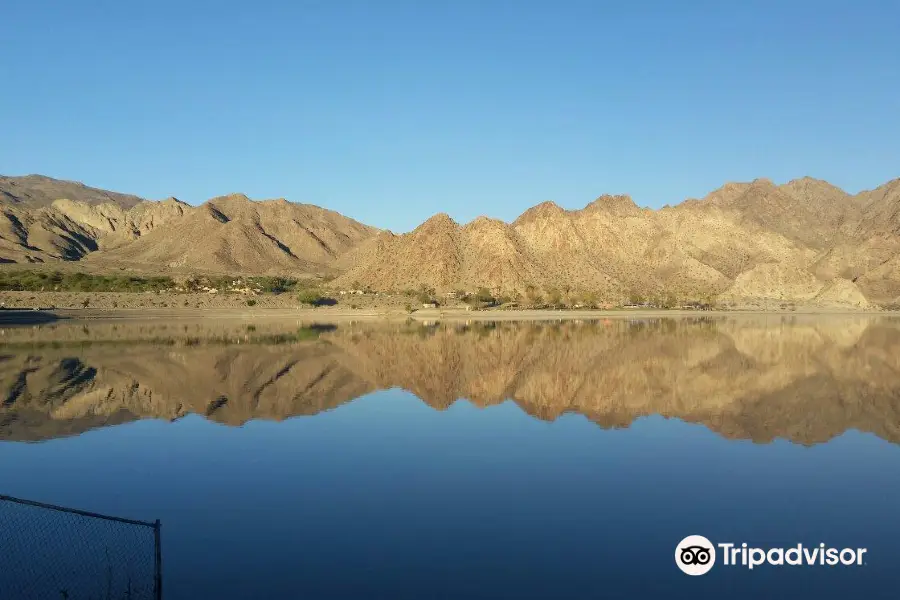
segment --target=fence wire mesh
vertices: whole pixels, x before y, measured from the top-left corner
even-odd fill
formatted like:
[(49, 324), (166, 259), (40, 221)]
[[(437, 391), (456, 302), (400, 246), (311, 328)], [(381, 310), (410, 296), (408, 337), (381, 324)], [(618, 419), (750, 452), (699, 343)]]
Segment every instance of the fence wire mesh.
[(0, 599), (21, 600), (41, 599), (88, 600), (157, 600), (161, 598), (159, 521), (154, 523), (122, 519), (4, 496), (0, 496)]

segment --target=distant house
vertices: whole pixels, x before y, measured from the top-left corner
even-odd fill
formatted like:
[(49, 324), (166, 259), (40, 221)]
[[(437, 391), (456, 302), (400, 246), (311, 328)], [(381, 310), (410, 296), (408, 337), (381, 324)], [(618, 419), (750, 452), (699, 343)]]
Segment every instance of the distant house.
[(423, 303), (422, 307), (426, 309), (433, 308), (437, 308), (437, 304), (432, 302), (433, 303)]

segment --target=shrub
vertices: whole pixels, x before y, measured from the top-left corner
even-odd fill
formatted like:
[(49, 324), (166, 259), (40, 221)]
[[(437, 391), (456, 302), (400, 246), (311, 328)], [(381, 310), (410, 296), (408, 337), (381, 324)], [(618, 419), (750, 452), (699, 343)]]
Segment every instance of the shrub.
[(477, 291), (475, 295), (475, 299), (479, 302), (489, 304), (493, 304), (497, 301), (486, 287), (480, 287)]
[(258, 302), (254, 299), (250, 299), (246, 300), (246, 305), (249, 307), (255, 306), (257, 303)]
[(436, 293), (434, 288), (426, 285), (427, 284), (422, 284), (416, 296), (419, 303), (425, 304), (429, 303), (433, 303), (437, 304)]
[(295, 279), (280, 277), (258, 277), (250, 279), (250, 284), (254, 285), (264, 292), (268, 293), (279, 294), (288, 292), (296, 288), (298, 281)]
[(555, 307), (562, 305), (562, 294), (558, 289), (554, 288), (548, 288), (545, 290), (547, 295), (547, 300), (549, 304)]
[(161, 291), (174, 287), (174, 281), (169, 277), (118, 275), (99, 275), (83, 273), (66, 273), (22, 270), (0, 272), (0, 291), (43, 291), (128, 292)]
[(300, 291), (298, 295), (298, 301), (302, 304), (314, 306), (333, 305), (338, 303), (335, 299), (325, 296), (318, 290), (314, 289), (306, 289)]
[(526, 285), (526, 297), (530, 305), (534, 306), (541, 305), (543, 301), (543, 297), (536, 287), (532, 285)]

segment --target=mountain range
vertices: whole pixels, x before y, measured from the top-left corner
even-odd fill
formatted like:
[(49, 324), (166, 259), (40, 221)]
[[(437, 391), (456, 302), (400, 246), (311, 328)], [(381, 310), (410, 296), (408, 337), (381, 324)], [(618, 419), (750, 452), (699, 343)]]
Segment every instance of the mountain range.
[(313, 205), (277, 200), (254, 201), (241, 194), (221, 196), (194, 207), (174, 198), (152, 201), (36, 175), (0, 178), (0, 263), (49, 263), (78, 260), (93, 271), (124, 268), (154, 271), (333, 276), (338, 289), (361, 285), (386, 292), (428, 287), (440, 292), (486, 288), (504, 295), (591, 294), (602, 301), (619, 302), (626, 298), (669, 295), (683, 299), (714, 299), (735, 305), (773, 301), (862, 308), (900, 302), (900, 178), (854, 196), (824, 181), (806, 177), (779, 186), (767, 179), (727, 184), (704, 197), (656, 210), (638, 207), (627, 195), (603, 195), (580, 210), (567, 210), (549, 201), (530, 208), (511, 223), (483, 216), (461, 225), (444, 213), (433, 216), (410, 233), (394, 234)]

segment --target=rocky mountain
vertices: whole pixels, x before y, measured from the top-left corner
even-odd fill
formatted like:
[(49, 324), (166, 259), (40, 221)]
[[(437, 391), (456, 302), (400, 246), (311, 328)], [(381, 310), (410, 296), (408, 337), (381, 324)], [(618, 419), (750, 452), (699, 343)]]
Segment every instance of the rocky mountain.
[(437, 215), (409, 234), (380, 236), (377, 243), (363, 246), (337, 285), (355, 281), (380, 289), (433, 288), (438, 291), (471, 290), (482, 286), (499, 293), (525, 295), (532, 291), (590, 292), (613, 303), (633, 295), (648, 297), (671, 295), (684, 299), (714, 298), (737, 305), (794, 302), (816, 305), (865, 308), (871, 303), (896, 303), (900, 290), (900, 179), (873, 191), (850, 195), (824, 181), (804, 177), (779, 186), (766, 179), (726, 185), (704, 198), (657, 210), (639, 208), (628, 196), (602, 196), (581, 210), (566, 210), (549, 201), (532, 208), (511, 223), (482, 218), (461, 226), (445, 215)]
[(332, 211), (282, 200), (254, 201), (239, 193), (215, 198), (196, 208), (174, 199), (153, 202), (38, 176), (0, 179), (0, 262), (31, 263), (81, 260), (94, 271), (127, 267), (136, 269), (291, 275), (318, 273), (339, 275), (334, 286), (347, 288), (357, 283), (385, 292), (434, 287), (435, 292), (473, 291), (483, 286), (500, 295), (536, 300), (556, 295), (596, 298), (600, 303), (616, 304), (632, 297), (714, 301), (737, 307), (764, 307), (792, 303), (807, 306), (859, 308), (900, 303), (900, 179), (852, 196), (824, 181), (804, 177), (779, 186), (767, 179), (725, 185), (702, 199), (689, 199), (674, 207), (653, 210), (638, 207), (628, 196), (602, 196), (579, 210), (566, 210), (549, 201), (529, 209), (511, 223), (483, 217), (461, 225), (445, 214), (436, 215), (411, 232), (399, 235), (369, 227)]
[(127, 210), (141, 203), (145, 200), (137, 196), (113, 192), (86, 186), (79, 182), (59, 180), (40, 175), (31, 175), (12, 177), (0, 175), (0, 203), (31, 208), (50, 206), (55, 200), (64, 198), (90, 205), (111, 204)]
[(872, 433), (894, 444), (900, 441), (900, 327), (895, 319), (846, 316), (814, 319), (791, 316), (774, 323), (770, 318), (610, 320), (606, 322), (549, 324), (486, 323), (432, 327), (398, 324), (375, 327), (345, 326), (319, 330), (318, 339), (305, 339), (280, 325), (262, 322), (249, 332), (242, 323), (185, 324), (101, 323), (7, 330), (0, 368), (0, 439), (44, 439), (141, 418), (175, 419), (193, 413), (232, 426), (254, 419), (284, 419), (333, 409), (375, 390), (397, 388), (408, 390), (434, 409), (442, 410), (463, 398), (482, 408), (511, 401), (533, 417), (551, 421), (569, 413), (580, 414), (604, 428), (626, 427), (641, 416), (660, 415), (701, 424), (724, 436), (764, 443), (780, 437), (801, 444), (822, 443), (851, 429)]
[(240, 193), (212, 199), (197, 208), (180, 205), (180, 218), (166, 219), (157, 214), (156, 224), (130, 242), (88, 256), (87, 261), (101, 265), (121, 264), (138, 265), (155, 264), (174, 269), (230, 273), (279, 274), (313, 273), (329, 269), (332, 263), (359, 243), (378, 231), (332, 211), (311, 205), (290, 203), (283, 199), (254, 202)]
[[(378, 231), (332, 211), (310, 205), (290, 203), (283, 199), (255, 202), (240, 194), (218, 197), (195, 208), (172, 197), (159, 202), (143, 201), (129, 205), (113, 194), (98, 191), (92, 196), (73, 194), (74, 198), (61, 196), (48, 204), (29, 201), (0, 203), (0, 262), (33, 263), (80, 260), (94, 270), (114, 269), (124, 266), (155, 271), (192, 271), (235, 274), (303, 274), (330, 271), (332, 263), (360, 242), (374, 235)], [(46, 194), (79, 191), (66, 182), (50, 186), (48, 178), (15, 178), (17, 192), (21, 198), (51, 198)]]

